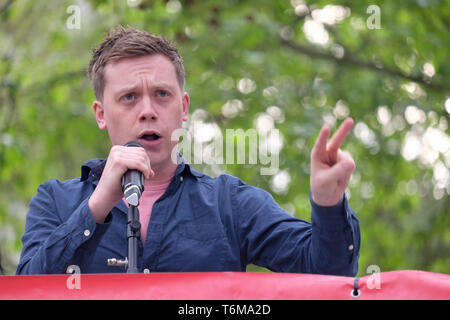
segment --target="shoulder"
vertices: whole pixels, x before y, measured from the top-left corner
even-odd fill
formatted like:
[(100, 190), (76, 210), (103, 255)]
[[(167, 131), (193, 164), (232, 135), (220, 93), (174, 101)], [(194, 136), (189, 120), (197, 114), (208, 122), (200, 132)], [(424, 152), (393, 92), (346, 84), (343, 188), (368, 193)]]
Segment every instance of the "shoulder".
[(40, 185), (37, 189), (37, 193), (33, 200), (41, 200), (41, 201), (46, 199), (59, 204), (70, 204), (76, 202), (78, 202), (86, 197), (89, 193), (93, 191), (92, 185), (86, 181), (81, 181), (80, 178), (73, 179), (61, 181), (57, 179), (52, 179), (45, 182)]
[(37, 189), (38, 195), (43, 194), (47, 194), (53, 197), (70, 198), (74, 199), (78, 196), (83, 196), (87, 192), (93, 192), (93, 182), (96, 178), (96, 174), (101, 175), (101, 172), (96, 172), (103, 169), (104, 163), (104, 159), (91, 159), (81, 166), (81, 176), (76, 178), (64, 180), (55, 179), (51, 179), (41, 184)]
[(193, 176), (195, 176), (197, 181), (201, 184), (207, 186), (217, 188), (230, 188), (245, 183), (239, 178), (226, 173), (223, 173), (215, 177), (209, 175), (198, 171), (192, 168), (191, 167), (191, 172)]
[(267, 191), (258, 187), (253, 186), (248, 184), (240, 178), (226, 173), (222, 173), (216, 177), (212, 177), (206, 174), (202, 173), (197, 178), (200, 184), (211, 189), (219, 190), (225, 192), (229, 193), (234, 200), (239, 201), (255, 201), (268, 200), (272, 201), (273, 199), (272, 195)]

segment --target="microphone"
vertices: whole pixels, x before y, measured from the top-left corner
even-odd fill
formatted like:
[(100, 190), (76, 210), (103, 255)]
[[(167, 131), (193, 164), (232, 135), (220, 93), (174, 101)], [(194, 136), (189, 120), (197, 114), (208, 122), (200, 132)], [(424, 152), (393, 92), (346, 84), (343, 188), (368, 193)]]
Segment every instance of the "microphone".
[[(138, 206), (141, 195), (144, 190), (144, 176), (141, 171), (135, 170), (129, 170), (122, 176), (122, 191), (124, 192), (124, 196), (128, 204), (132, 206)], [(140, 143), (135, 141), (131, 141), (127, 143), (126, 142), (125, 146), (130, 147), (143, 147)]]

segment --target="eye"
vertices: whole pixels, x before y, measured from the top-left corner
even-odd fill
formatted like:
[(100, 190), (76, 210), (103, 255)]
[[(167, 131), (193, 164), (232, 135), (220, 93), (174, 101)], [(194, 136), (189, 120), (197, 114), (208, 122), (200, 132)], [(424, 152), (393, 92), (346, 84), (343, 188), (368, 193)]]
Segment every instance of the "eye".
[(167, 97), (169, 96), (169, 93), (167, 91), (163, 90), (159, 90), (158, 89), (157, 94), (159, 97), (164, 97), (162, 98)]
[(133, 93), (129, 93), (125, 95), (122, 98), (122, 100), (126, 101), (124, 102), (129, 102), (134, 100), (135, 98), (135, 94)]

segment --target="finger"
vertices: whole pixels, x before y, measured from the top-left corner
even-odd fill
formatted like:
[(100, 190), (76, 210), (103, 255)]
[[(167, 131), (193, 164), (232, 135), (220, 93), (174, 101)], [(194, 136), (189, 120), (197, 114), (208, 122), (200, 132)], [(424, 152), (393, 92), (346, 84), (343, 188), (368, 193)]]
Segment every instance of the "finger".
[(354, 122), (352, 118), (346, 118), (339, 128), (333, 135), (329, 142), (327, 147), (328, 157), (330, 164), (332, 164), (336, 163), (339, 148), (341, 147), (346, 137), (351, 130), (353, 126)]
[(149, 158), (147, 155), (147, 164), (150, 170), (150, 173), (148, 177), (147, 176), (147, 180), (148, 180), (154, 177), (155, 176), (155, 172), (153, 171), (151, 167), (151, 163)]
[(133, 151), (135, 151), (136, 152), (134, 156), (139, 157), (139, 158), (145, 166), (145, 171), (141, 171), (144, 175), (146, 180), (148, 180), (154, 176), (155, 174), (151, 167), (151, 162), (146, 150), (144, 148), (138, 147), (133, 147)]
[(330, 181), (337, 181), (339, 185), (345, 186), (344, 188), (347, 186), (351, 176), (355, 168), (355, 164), (353, 161), (349, 160), (346, 159), (339, 162), (329, 169), (328, 174), (328, 179), (330, 179)]
[(141, 172), (147, 180), (151, 178), (155, 175), (154, 171), (151, 168), (150, 160), (146, 152), (143, 148), (137, 147), (120, 147), (121, 149), (117, 151), (118, 161), (124, 166), (124, 170), (137, 170)]
[(324, 125), (321, 130), (313, 148), (311, 155), (313, 159), (325, 160), (326, 158), (327, 146), (327, 140), (330, 133), (330, 128), (326, 125)]
[(340, 148), (338, 151), (338, 162), (346, 160), (354, 163), (354, 161), (350, 153), (346, 151), (342, 151)]
[(154, 177), (155, 176), (155, 172), (152, 170), (151, 166), (151, 162), (149, 157), (146, 151), (142, 149), (140, 154), (142, 161), (145, 165), (146, 170), (145, 171), (141, 171), (144, 173), (146, 181)]
[(144, 148), (138, 147), (127, 147), (126, 149), (122, 149), (126, 152), (126, 156), (130, 158), (131, 159), (135, 159), (139, 158), (142, 163), (145, 164), (145, 170), (140, 170), (144, 175), (147, 180), (155, 176), (155, 172), (152, 170), (151, 166), (151, 162), (149, 157), (147, 153)]

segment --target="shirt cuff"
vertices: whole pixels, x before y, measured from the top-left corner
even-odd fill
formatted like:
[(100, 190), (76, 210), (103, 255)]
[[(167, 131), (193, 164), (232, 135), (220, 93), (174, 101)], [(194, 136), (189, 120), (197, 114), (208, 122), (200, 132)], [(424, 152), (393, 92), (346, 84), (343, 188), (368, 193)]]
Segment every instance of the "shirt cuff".
[(311, 215), (311, 219), (314, 224), (321, 229), (334, 230), (339, 229), (340, 231), (344, 227), (348, 225), (349, 221), (349, 215), (346, 209), (347, 207), (347, 199), (345, 193), (343, 197), (339, 203), (333, 206), (322, 206), (317, 204), (313, 201), (311, 191), (309, 193), (311, 206), (312, 208)]

